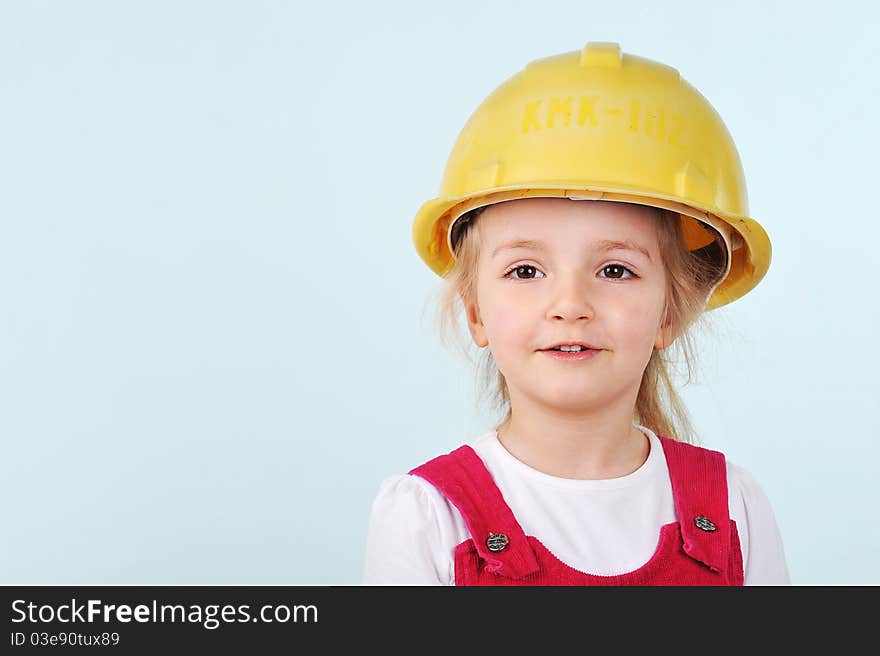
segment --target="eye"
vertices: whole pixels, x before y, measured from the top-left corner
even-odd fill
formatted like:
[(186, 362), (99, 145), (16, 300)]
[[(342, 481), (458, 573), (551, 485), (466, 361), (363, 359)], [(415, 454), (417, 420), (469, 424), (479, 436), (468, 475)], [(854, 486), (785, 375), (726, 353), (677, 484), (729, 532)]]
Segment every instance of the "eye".
[[(536, 267), (529, 265), (522, 265), (517, 265), (508, 270), (503, 276), (506, 277), (515, 272), (519, 272), (524, 270), (528, 273), (529, 271), (533, 275), (539, 273)], [(531, 279), (536, 279), (529, 276), (525, 277), (521, 277), (518, 275), (513, 278), (518, 280)], [(541, 277), (545, 274), (541, 273)]]
[[(629, 278), (634, 278), (637, 277), (630, 269), (621, 264), (615, 263), (604, 266), (602, 270), (604, 272), (610, 269), (615, 273), (610, 276), (604, 276), (610, 279), (620, 280), (628, 278), (623, 276), (623, 272), (630, 273)], [(619, 271), (620, 276), (616, 275)]]

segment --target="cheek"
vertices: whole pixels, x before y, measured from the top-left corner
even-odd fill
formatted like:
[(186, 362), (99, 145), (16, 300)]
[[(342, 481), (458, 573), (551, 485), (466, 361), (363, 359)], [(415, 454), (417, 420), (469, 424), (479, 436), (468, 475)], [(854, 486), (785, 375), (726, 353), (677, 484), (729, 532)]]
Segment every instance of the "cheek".
[(614, 313), (614, 324), (613, 333), (619, 339), (629, 345), (650, 344), (652, 348), (659, 327), (663, 305), (654, 298), (642, 300), (638, 302), (628, 302), (617, 307)]
[(510, 296), (493, 295), (487, 296), (481, 309), (481, 314), (486, 333), (493, 351), (496, 355), (496, 360), (504, 357), (502, 352), (512, 348), (520, 348), (524, 342), (530, 342), (530, 335), (535, 323), (534, 318), (527, 305)]

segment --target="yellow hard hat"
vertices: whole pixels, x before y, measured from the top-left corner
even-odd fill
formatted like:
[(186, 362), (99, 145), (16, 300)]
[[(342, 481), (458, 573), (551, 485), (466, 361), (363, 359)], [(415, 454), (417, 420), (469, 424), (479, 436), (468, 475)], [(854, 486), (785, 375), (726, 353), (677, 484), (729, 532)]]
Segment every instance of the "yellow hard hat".
[(726, 249), (726, 269), (708, 297), (707, 310), (732, 302), (755, 287), (768, 270), (772, 247), (763, 226), (748, 216), (747, 191), (740, 156), (726, 127), (713, 106), (672, 67), (644, 58), (622, 53), (617, 43), (590, 42), (582, 49), (536, 60), (498, 86), (474, 111), (459, 134), (447, 162), (438, 197), (423, 203), (413, 221), (412, 236), (418, 254), (434, 272), (443, 277), (453, 265), (452, 230), (455, 220), (474, 208), (523, 197), (552, 197), (630, 202), (667, 209), (680, 214), (686, 247), (693, 251), (713, 244), (719, 234)]

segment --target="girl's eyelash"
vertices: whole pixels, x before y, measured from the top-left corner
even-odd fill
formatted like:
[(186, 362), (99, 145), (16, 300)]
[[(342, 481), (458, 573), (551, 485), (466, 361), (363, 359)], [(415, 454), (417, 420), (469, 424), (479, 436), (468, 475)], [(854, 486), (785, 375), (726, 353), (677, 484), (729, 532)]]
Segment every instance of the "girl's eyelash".
[[(638, 276), (627, 266), (620, 263), (611, 263), (603, 266), (601, 270), (603, 270), (609, 267), (617, 267), (621, 268), (630, 273), (631, 278), (637, 278)], [(629, 279), (627, 278), (621, 278), (624, 279)]]
[[(637, 278), (638, 276), (628, 267), (620, 263), (608, 263), (600, 269), (603, 271), (610, 267), (619, 267), (629, 272), (632, 278)], [(518, 269), (526, 267), (530, 267), (536, 270), (540, 270), (533, 265), (527, 264), (517, 264), (508, 269), (504, 276), (507, 277), (512, 273)], [(614, 280), (624, 280), (630, 278), (618, 278)]]
[(517, 270), (521, 268), (528, 267), (534, 268), (535, 270), (539, 270), (532, 265), (526, 264), (518, 264), (509, 268), (504, 275), (504, 277), (508, 277), (512, 273)]

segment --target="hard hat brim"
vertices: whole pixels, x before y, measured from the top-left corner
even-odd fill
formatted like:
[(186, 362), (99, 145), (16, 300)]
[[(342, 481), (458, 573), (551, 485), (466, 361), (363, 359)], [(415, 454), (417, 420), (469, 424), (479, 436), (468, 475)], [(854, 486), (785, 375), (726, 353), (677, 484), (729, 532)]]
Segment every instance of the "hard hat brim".
[[(459, 197), (436, 198), (423, 203), (413, 222), (412, 236), (415, 247), (421, 258), (437, 275), (444, 277), (454, 262), (451, 235), (456, 220), (473, 209), (519, 198), (568, 198), (574, 200), (600, 200), (639, 204), (668, 210), (693, 219), (710, 227), (722, 237), (727, 253), (725, 270), (708, 295), (706, 309), (721, 307), (744, 295), (757, 285), (769, 269), (771, 254), (771, 242), (762, 226), (749, 217), (726, 214), (714, 208), (696, 207), (693, 203), (685, 204), (675, 197), (665, 197), (661, 194), (649, 195), (633, 190), (592, 186), (588, 188), (567, 185), (558, 187), (501, 187)], [(687, 246), (692, 251), (706, 244), (692, 241)]]

